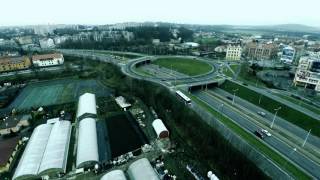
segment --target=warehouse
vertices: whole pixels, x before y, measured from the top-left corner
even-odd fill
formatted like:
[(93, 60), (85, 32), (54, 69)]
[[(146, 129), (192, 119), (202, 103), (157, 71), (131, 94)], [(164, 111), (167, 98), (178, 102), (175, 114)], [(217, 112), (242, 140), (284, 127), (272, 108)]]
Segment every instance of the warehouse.
[(87, 93), (85, 93), (79, 97), (78, 107), (77, 114), (77, 119), (80, 120), (86, 117), (96, 118), (97, 115), (96, 104), (95, 94)]
[(96, 124), (96, 120), (92, 118), (85, 118), (80, 121), (79, 126), (79, 130), (77, 148), (77, 157), (76, 164), (77, 168), (92, 166), (97, 163), (99, 162), (98, 148), (97, 137)]
[(153, 121), (152, 125), (156, 133), (158, 138), (165, 138), (169, 137), (169, 132), (163, 123), (161, 119), (157, 119)]
[(66, 164), (68, 152), (69, 142), (71, 129), (71, 125), (69, 121), (59, 121), (54, 124), (43, 124), (38, 126), (34, 131), (31, 137), (21, 158), (13, 178), (14, 179), (34, 178), (43, 175), (48, 172), (56, 174), (61, 173), (65, 173), (66, 169)]
[(127, 172), (131, 180), (159, 180), (159, 178), (154, 170), (151, 165), (148, 159), (144, 158), (137, 160), (130, 165)]
[(123, 171), (121, 170), (114, 170), (109, 172), (103, 176), (102, 177), (100, 180), (127, 180)]

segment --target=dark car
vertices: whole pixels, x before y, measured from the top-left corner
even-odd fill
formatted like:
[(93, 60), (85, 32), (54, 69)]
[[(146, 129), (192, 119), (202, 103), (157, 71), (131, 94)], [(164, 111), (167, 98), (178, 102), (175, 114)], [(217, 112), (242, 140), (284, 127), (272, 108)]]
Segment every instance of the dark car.
[(228, 96), (226, 96), (227, 99), (232, 100), (232, 97)]
[(253, 133), (256, 135), (256, 136), (262, 139), (264, 138), (264, 134), (261, 132), (257, 130)]

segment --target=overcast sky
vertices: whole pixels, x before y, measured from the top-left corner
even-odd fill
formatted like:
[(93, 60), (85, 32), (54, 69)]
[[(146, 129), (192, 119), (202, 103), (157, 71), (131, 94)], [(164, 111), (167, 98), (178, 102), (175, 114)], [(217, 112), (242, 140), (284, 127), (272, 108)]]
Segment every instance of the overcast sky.
[(132, 22), (157, 21), (179, 23), (206, 24), (223, 24), (246, 25), (259, 25), (282, 24), (294, 23), (310, 25), (320, 27), (320, 0), (191, 0), (95, 0), (2, 0), (0, 14), (0, 26), (17, 25), (44, 24), (106, 24), (122, 22)]

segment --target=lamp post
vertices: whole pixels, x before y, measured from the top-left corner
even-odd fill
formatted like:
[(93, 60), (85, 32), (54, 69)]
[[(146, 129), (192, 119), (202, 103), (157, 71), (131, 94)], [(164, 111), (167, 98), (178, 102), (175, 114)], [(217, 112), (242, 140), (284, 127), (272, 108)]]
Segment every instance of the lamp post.
[(281, 106), (277, 107), (279, 108), (274, 109), (275, 111), (275, 112), (272, 122), (270, 126), (271, 130), (273, 128), (274, 122), (276, 118), (278, 112), (281, 108)]
[(240, 89), (234, 89), (233, 92), (234, 92), (233, 96), (232, 105), (234, 105), (235, 97), (236, 92)]

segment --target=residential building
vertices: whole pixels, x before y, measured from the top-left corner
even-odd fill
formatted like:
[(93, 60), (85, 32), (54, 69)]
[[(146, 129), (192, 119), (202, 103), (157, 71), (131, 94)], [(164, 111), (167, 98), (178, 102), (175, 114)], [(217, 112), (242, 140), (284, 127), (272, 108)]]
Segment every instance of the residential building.
[(301, 57), (299, 63), (295, 76), (294, 80), (294, 84), (304, 86), (304, 87), (309, 89), (313, 89), (318, 92), (320, 92), (320, 59), (318, 58), (307, 56), (309, 57)]
[(252, 43), (248, 43), (246, 47), (247, 52), (247, 56), (252, 59), (257, 60), (266, 60), (271, 59), (275, 57), (277, 52), (277, 48), (275, 44), (273, 43), (268, 43), (250, 42)]
[(228, 45), (226, 53), (226, 60), (239, 60), (241, 59), (242, 49), (240, 45)]
[(24, 116), (12, 117), (2, 118), (3, 122), (0, 123), (0, 136), (4, 135), (8, 135), (12, 133), (16, 133), (20, 131), (23, 127), (25, 127), (29, 126), (29, 120), (31, 119), (31, 115), (22, 115)]
[(289, 46), (285, 46), (282, 51), (281, 56), (281, 57), (280, 61), (285, 63), (290, 64), (294, 61), (295, 53), (295, 49), (293, 47)]
[(4, 57), (0, 58), (0, 72), (5, 72), (19, 70), (26, 69), (30, 67), (31, 66), (31, 62), (29, 58), (27, 56), (24, 56), (20, 57)]
[(34, 66), (39, 67), (44, 67), (51, 66), (62, 65), (64, 62), (64, 58), (62, 54), (58, 53), (53, 53), (55, 54), (51, 54), (37, 55), (32, 56), (32, 62)]
[(15, 157), (17, 151), (22, 142), (18, 136), (14, 137), (1, 140), (0, 143), (0, 173), (5, 172), (9, 170), (12, 163)]

